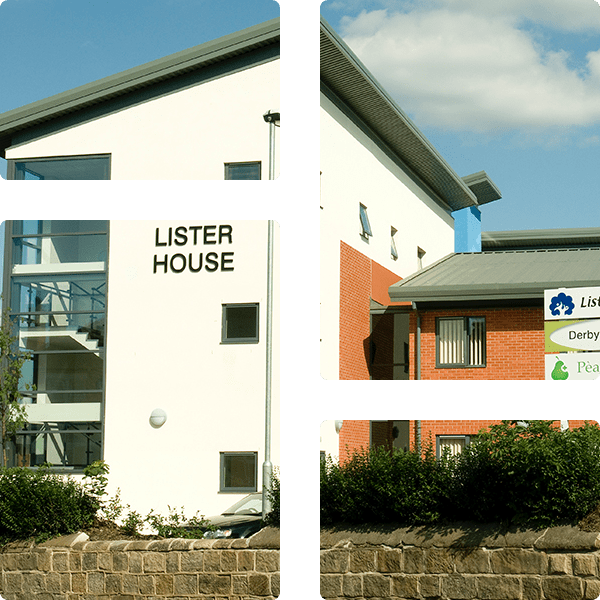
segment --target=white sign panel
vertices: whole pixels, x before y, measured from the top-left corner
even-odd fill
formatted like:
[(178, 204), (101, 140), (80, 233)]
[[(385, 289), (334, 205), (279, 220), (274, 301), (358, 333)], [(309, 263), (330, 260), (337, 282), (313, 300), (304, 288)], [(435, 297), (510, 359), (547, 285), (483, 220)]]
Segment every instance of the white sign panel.
[(545, 320), (593, 318), (600, 318), (600, 287), (590, 287), (586, 288), (565, 288), (549, 290), (545, 290), (544, 299), (544, 316)]
[(550, 335), (551, 342), (576, 350), (591, 351), (600, 350), (600, 319), (595, 320), (581, 321), (566, 325), (554, 331)]
[(545, 354), (545, 380), (591, 380), (600, 378), (600, 352), (586, 352), (588, 353), (558, 354)]

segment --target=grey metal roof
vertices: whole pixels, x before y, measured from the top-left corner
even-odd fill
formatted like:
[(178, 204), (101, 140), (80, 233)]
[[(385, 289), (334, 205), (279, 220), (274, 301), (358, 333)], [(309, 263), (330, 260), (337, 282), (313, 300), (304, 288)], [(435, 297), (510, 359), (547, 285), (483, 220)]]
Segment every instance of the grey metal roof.
[[(450, 166), (335, 32), (321, 16), (320, 39), (320, 64), (321, 82), (348, 106), (378, 137), (396, 155), (454, 210), (490, 201), (493, 190), (498, 191), (488, 177), (478, 189), (472, 189)], [(481, 199), (476, 195), (482, 193)]]
[(512, 231), (482, 232), (482, 249), (509, 249), (546, 248), (593, 246), (600, 246), (600, 228), (573, 228), (569, 229), (547, 229)]
[(544, 289), (552, 289), (560, 287), (585, 287), (600, 286), (600, 247), (549, 249), (450, 254), (433, 265), (389, 287), (390, 301), (430, 302), (543, 298)]
[(11, 145), (13, 137), (23, 131), (114, 99), (149, 87), (252, 52), (273, 45), (279, 46), (280, 31), (279, 18), (266, 22), (142, 65), (4, 113), (0, 115), (0, 155), (4, 157), (6, 148)]

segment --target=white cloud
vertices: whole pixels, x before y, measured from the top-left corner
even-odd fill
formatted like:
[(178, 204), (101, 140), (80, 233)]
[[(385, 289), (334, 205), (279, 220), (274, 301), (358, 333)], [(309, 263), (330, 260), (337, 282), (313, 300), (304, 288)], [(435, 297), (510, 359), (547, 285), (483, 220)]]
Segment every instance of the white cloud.
[[(480, 11), (458, 12), (443, 8), (426, 11), (421, 9), (408, 13), (393, 13), (386, 10), (363, 12), (355, 17), (344, 17), (341, 22), (341, 34), (348, 44), (405, 111), (413, 115), (419, 125), (458, 131), (495, 132), (517, 129), (583, 126), (600, 124), (600, 51), (588, 53), (586, 73), (568, 67), (568, 53), (564, 51), (547, 51), (534, 41), (526, 30), (517, 29), (513, 15), (486, 15)], [(453, 5), (471, 5), (475, 0), (453, 0)], [(483, 4), (511, 5), (521, 0), (509, 0), (505, 3), (477, 2)], [(548, 5), (559, 0), (543, 0)], [(537, 2), (523, 2), (532, 6)], [(568, 0), (574, 3), (584, 0)]]

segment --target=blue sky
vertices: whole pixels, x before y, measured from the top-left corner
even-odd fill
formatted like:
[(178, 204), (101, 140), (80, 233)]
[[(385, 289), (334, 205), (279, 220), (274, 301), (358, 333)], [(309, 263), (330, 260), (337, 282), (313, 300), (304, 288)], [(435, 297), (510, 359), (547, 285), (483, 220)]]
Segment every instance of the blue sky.
[(600, 227), (600, 8), (596, 0), (506, 0), (497, 3), (478, 0), (327, 0), (320, 6), (322, 14), (461, 177), (484, 169), (503, 193), (503, 199), (482, 208), (483, 230), (498, 230), (576, 227)]
[[(207, 0), (0, 0), (0, 55), (2, 59), (2, 88), (0, 94), (0, 114), (4, 112), (191, 47), (279, 16), (279, 4), (273, 0), (228, 0), (224, 3)], [(0, 175), (6, 178), (6, 162), (0, 158)]]

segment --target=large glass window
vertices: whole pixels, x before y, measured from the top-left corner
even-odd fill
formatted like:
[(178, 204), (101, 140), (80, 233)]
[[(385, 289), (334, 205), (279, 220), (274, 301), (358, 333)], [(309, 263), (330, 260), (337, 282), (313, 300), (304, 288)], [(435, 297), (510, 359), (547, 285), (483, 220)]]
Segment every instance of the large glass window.
[(31, 466), (48, 463), (70, 470), (79, 469), (101, 457), (102, 406), (104, 393), (104, 348), (106, 313), (107, 221), (15, 221), (7, 231), (7, 248), (12, 260), (6, 266), (10, 280), (8, 304), (11, 308), (21, 350), (30, 352), (31, 358), (25, 363), (20, 384), (28, 412), (28, 423), (24, 430), (18, 433), (12, 444), (12, 464)]
[(481, 367), (486, 365), (486, 340), (485, 317), (455, 317), (451, 318), (437, 318), (437, 367)]
[(110, 180), (110, 155), (102, 155), (100, 156), (81, 156), (18, 160), (8, 160), (8, 179), (23, 180)]

